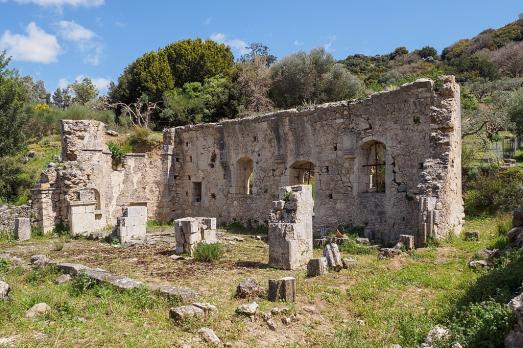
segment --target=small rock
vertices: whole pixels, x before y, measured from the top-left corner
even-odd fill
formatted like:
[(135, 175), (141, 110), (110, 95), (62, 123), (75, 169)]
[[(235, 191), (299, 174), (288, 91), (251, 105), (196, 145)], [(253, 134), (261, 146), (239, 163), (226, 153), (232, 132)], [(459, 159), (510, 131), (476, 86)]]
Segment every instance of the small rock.
[(271, 319), (267, 320), (266, 321), (267, 326), (271, 329), (269, 330), (276, 331), (276, 326), (275, 322)]
[(7, 299), (8, 296), (10, 291), (10, 285), (7, 283), (3, 281), (0, 281), (0, 300), (3, 300)]
[(359, 244), (366, 245), (370, 245), (370, 240), (367, 238), (358, 237), (357, 239), (356, 237), (356, 243)]
[(48, 313), (51, 311), (51, 307), (48, 304), (44, 303), (38, 303), (33, 306), (26, 312), (25, 317), (29, 319)]
[(247, 304), (243, 304), (237, 307), (236, 312), (236, 313), (245, 315), (249, 316), (253, 316), (255, 315), (258, 308), (258, 304), (255, 302)]
[(464, 239), (470, 241), (478, 241), (480, 237), (480, 235), (479, 231), (468, 231), (464, 232)]
[(360, 326), (364, 326), (365, 325), (365, 321), (360, 319), (357, 319), (356, 321)]
[(394, 344), (389, 347), (391, 348), (402, 348), (402, 346), (398, 344)]
[(308, 313), (317, 313), (317, 308), (314, 306), (304, 306), (302, 307), (303, 311), (304, 311)]
[(70, 275), (68, 274), (62, 274), (55, 279), (55, 283), (58, 284), (63, 284), (68, 282), (72, 279)]
[(295, 314), (290, 317), (290, 318), (292, 322), (297, 322), (301, 320), (301, 316), (297, 315), (299, 314)]
[(118, 132), (117, 132), (113, 130), (107, 130), (106, 133), (107, 135), (112, 136), (118, 136)]
[(243, 242), (245, 239), (243, 237), (235, 236), (234, 235), (233, 240), (239, 242)]
[(489, 268), (490, 265), (488, 261), (484, 260), (474, 260), (469, 262), (469, 267), (476, 270)]
[(15, 337), (0, 337), (0, 346), (10, 346), (14, 345), (16, 340)]
[(263, 294), (265, 291), (254, 278), (249, 277), (241, 281), (237, 287), (236, 293), (235, 297), (245, 299), (248, 298), (255, 298)]
[(283, 324), (286, 325), (290, 325), (291, 323), (291, 319), (288, 317), (284, 317), (281, 319)]
[(36, 154), (35, 151), (31, 150), (27, 152), (27, 157), (30, 158), (34, 158)]
[(186, 259), (185, 256), (181, 255), (178, 255), (174, 254), (168, 257), (172, 258), (170, 259), (177, 260), (184, 260)]
[(427, 335), (425, 342), (426, 343), (430, 345), (446, 340), (450, 338), (450, 334), (447, 328), (444, 327), (439, 325), (437, 325), (431, 329)]
[(44, 267), (48, 265), (51, 261), (46, 255), (32, 255), (30, 259), (30, 263), (35, 266), (40, 267)]
[(171, 308), (169, 314), (171, 319), (175, 320), (176, 321), (182, 321), (186, 319), (195, 317), (200, 318), (206, 317), (205, 316), (205, 314), (204, 310), (196, 306), (190, 305), (185, 305), (187, 306), (182, 306)]
[(499, 249), (480, 249), (476, 254), (476, 256), (480, 259), (484, 260), (488, 260), (492, 258), (497, 257), (500, 255)]
[(271, 319), (272, 318), (272, 314), (270, 312), (266, 312), (264, 313), (263, 313), (262, 317), (264, 321), (267, 321)]
[(462, 348), (462, 345), (459, 343), (455, 343), (450, 347), (453, 348)]
[(403, 252), (398, 248), (382, 248), (380, 249), (379, 250), (379, 257), (382, 258), (391, 258), (395, 256), (399, 255)]
[(222, 342), (221, 341), (211, 328), (204, 327), (200, 329), (199, 328), (198, 332), (200, 336), (205, 342), (213, 344), (219, 344)]
[(274, 315), (278, 315), (283, 313), (287, 313), (288, 311), (288, 309), (287, 308), (275, 307), (271, 309), (271, 314)]
[(352, 258), (342, 258), (342, 260), (343, 268), (348, 269), (346, 268), (350, 268), (356, 265), (357, 261)]
[(33, 335), (34, 339), (39, 341), (44, 340), (48, 338), (48, 335), (44, 333), (40, 332), (34, 332)]

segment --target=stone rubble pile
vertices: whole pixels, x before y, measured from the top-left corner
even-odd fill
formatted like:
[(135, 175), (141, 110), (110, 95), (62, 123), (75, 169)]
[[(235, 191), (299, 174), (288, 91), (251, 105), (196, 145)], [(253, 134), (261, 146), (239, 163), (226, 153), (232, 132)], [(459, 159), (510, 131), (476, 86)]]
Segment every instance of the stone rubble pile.
[(186, 253), (192, 255), (195, 246), (200, 242), (211, 243), (217, 243), (216, 228), (216, 218), (202, 217), (187, 217), (179, 219), (174, 220), (176, 245), (175, 253), (178, 254)]

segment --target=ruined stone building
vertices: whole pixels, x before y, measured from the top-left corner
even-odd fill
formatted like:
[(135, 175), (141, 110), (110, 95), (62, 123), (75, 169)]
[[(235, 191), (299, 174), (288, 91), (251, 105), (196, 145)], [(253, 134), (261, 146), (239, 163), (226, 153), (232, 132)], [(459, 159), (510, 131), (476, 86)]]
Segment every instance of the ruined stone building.
[(86, 234), (113, 227), (125, 206), (147, 206), (148, 219), (163, 220), (192, 216), (216, 217), (219, 224), (235, 221), (253, 225), (266, 223), (280, 187), (286, 185), (313, 184), (314, 209), (313, 224), (315, 234), (331, 231), (341, 225), (364, 226), (367, 234), (381, 242), (394, 242), (400, 234), (413, 234), (419, 246), (430, 236), (443, 236), (450, 232), (459, 232), (462, 226), (460, 93), (453, 77), (445, 77), (438, 81), (420, 80), (391, 91), (376, 93), (362, 100), (324, 104), (309, 108), (280, 111), (260, 116), (224, 121), (219, 123), (184, 126), (164, 130), (162, 148), (154, 151), (126, 155), (121, 164), (115, 165), (107, 145), (111, 138), (105, 125), (97, 121), (62, 121), (62, 161), (47, 169), (33, 192), (33, 206), (40, 226), (47, 232), (60, 222), (69, 225), (74, 234)]

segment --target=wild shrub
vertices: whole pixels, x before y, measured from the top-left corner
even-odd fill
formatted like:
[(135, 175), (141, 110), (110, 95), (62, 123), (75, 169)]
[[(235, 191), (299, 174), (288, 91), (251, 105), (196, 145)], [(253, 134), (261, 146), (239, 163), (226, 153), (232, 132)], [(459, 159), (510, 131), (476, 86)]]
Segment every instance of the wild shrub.
[(351, 254), (371, 254), (373, 250), (371, 247), (357, 243), (354, 237), (350, 237), (342, 243), (339, 247), (340, 251)]
[(88, 276), (88, 275), (82, 272), (75, 276), (71, 282), (71, 292), (74, 296), (78, 296), (85, 292), (86, 291), (93, 288), (96, 284), (96, 281)]
[(48, 267), (41, 267), (32, 269), (28, 274), (26, 278), (27, 283), (31, 284), (32, 285), (36, 285), (41, 284), (51, 279), (56, 276), (59, 272), (56, 267), (50, 266), (46, 266)]
[(494, 214), (498, 212), (508, 212), (516, 208), (520, 203), (523, 196), (520, 189), (523, 184), (523, 169), (518, 167), (514, 167), (508, 169), (496, 168), (492, 168), (490, 173), (480, 173), (478, 177), (467, 184), (467, 189), (464, 194), (465, 211), (467, 215), (478, 216), (484, 214)]
[(9, 269), (9, 265), (10, 265), (9, 261), (5, 259), (1, 259), (0, 257), (0, 273), (4, 273), (5, 272)]
[(108, 145), (109, 150), (111, 153), (111, 157), (113, 161), (113, 163), (117, 165), (121, 163), (122, 163), (123, 160), (126, 154), (126, 152), (120, 144), (114, 142), (110, 142), (106, 145)]
[(223, 246), (219, 243), (213, 243), (211, 244), (207, 243), (201, 242), (196, 245), (194, 252), (194, 259), (201, 262), (205, 262), (210, 263), (218, 261), (222, 257), (224, 253)]

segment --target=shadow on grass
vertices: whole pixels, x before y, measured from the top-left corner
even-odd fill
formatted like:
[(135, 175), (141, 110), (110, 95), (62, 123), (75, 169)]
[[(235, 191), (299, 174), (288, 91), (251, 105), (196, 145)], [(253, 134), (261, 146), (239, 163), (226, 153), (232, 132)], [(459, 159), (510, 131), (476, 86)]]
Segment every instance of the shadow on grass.
[[(523, 250), (507, 250), (498, 258), (492, 260), (493, 265), (490, 269), (483, 271), (482, 275), (466, 290), (465, 294), (456, 300), (454, 305), (441, 321), (452, 331), (453, 340), (460, 343), (464, 348), (471, 347), (504, 347), (504, 338), (514, 326), (516, 319), (506, 304), (520, 292), (523, 279)], [(505, 246), (503, 241), (498, 240), (490, 248), (496, 248)]]
[(226, 230), (231, 233), (237, 234), (252, 235), (268, 235), (268, 226), (264, 224), (253, 225), (251, 224), (244, 225), (238, 222), (234, 222), (227, 225), (220, 226), (221, 228)]
[(238, 261), (234, 263), (235, 267), (247, 268), (258, 269), (268, 269), (272, 267), (270, 266), (269, 265), (269, 264), (261, 262), (255, 261)]

